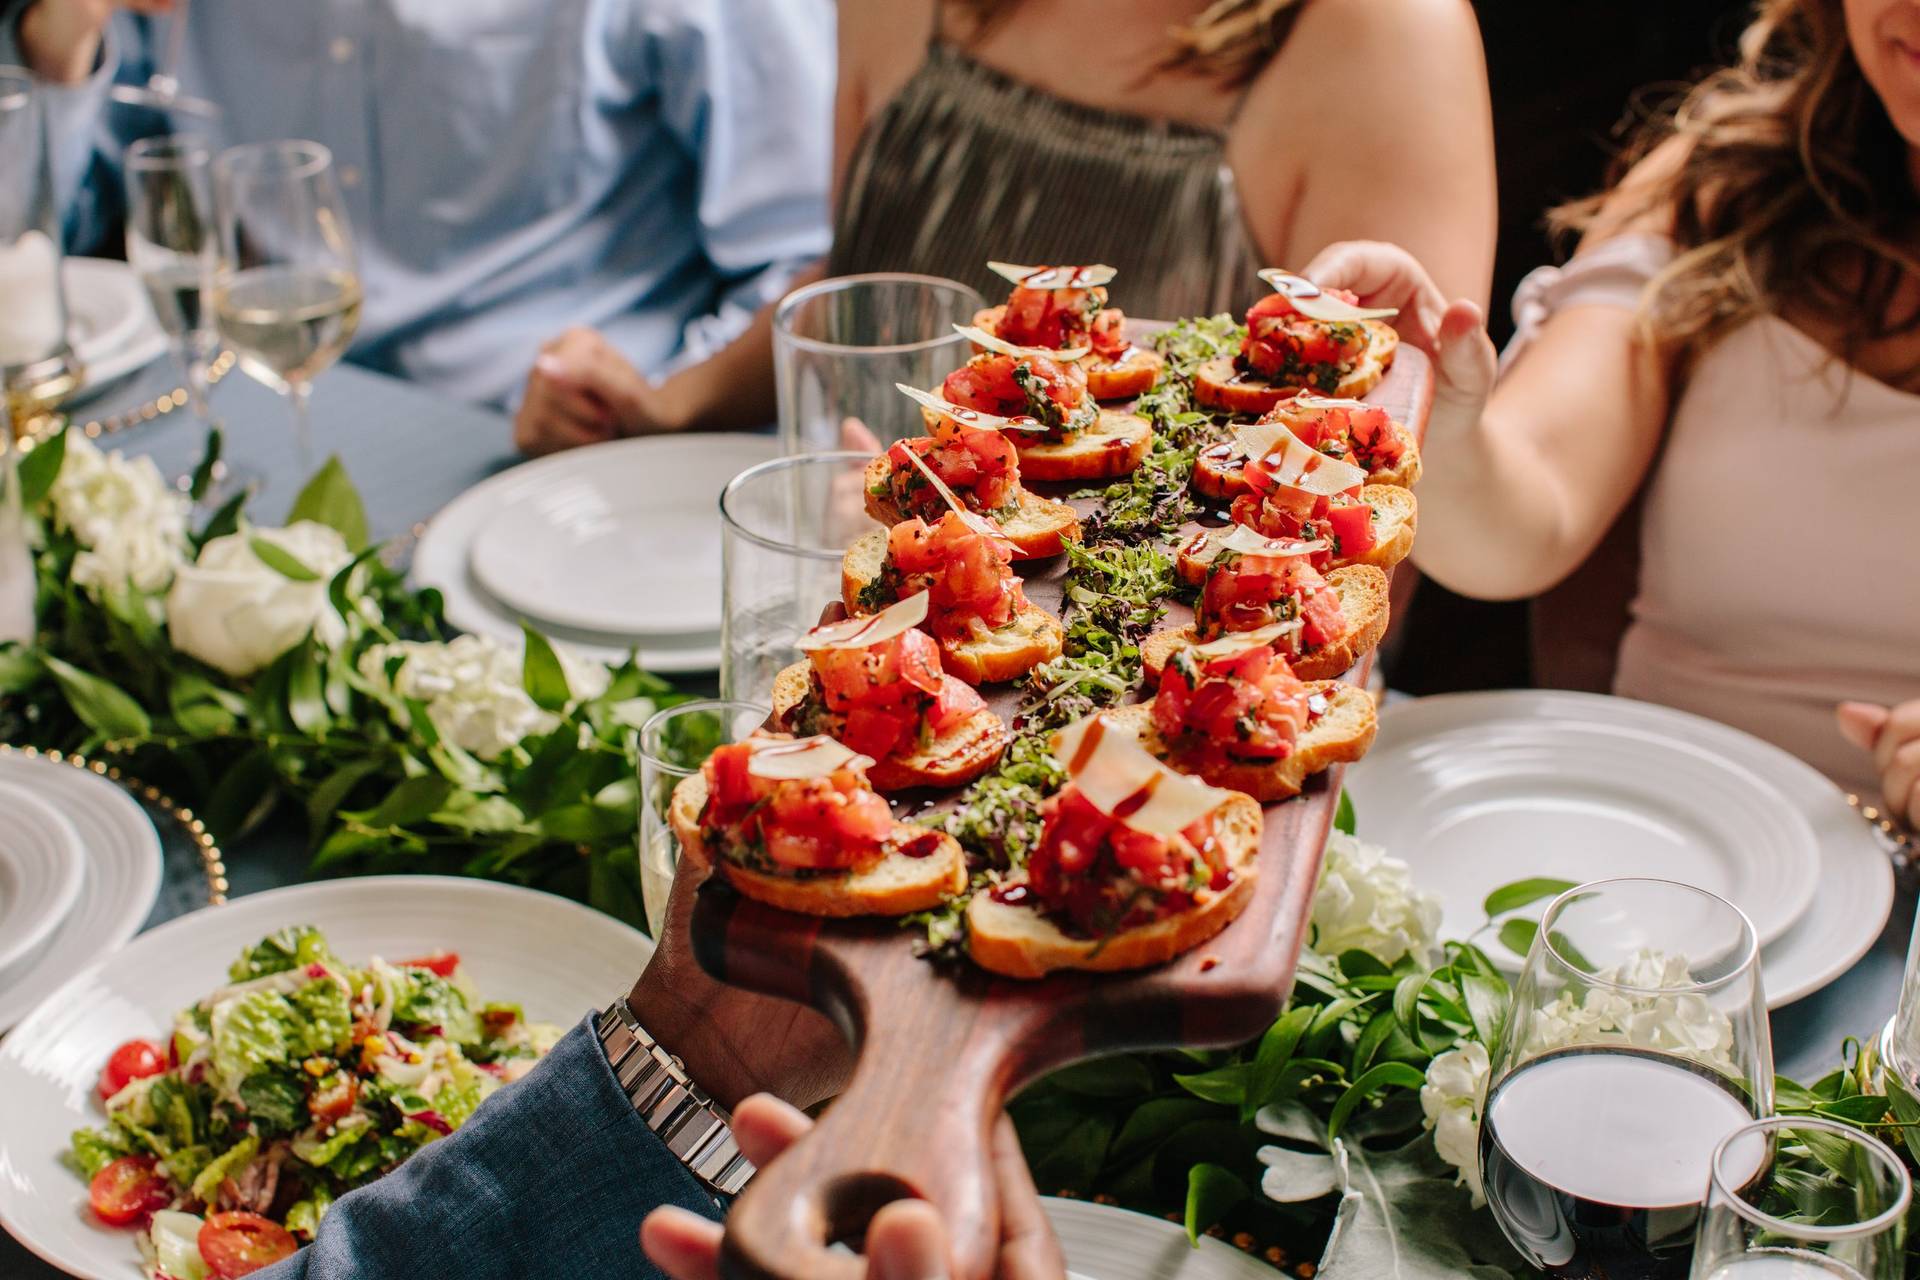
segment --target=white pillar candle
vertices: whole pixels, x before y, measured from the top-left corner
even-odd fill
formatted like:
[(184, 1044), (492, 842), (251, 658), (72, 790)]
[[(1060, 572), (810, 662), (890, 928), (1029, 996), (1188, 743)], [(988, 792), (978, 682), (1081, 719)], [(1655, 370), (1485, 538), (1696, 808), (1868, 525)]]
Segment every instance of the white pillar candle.
[(36, 230), (23, 233), (13, 245), (0, 247), (0, 366), (22, 366), (51, 355), (62, 340), (58, 274), (60, 253), (48, 235)]

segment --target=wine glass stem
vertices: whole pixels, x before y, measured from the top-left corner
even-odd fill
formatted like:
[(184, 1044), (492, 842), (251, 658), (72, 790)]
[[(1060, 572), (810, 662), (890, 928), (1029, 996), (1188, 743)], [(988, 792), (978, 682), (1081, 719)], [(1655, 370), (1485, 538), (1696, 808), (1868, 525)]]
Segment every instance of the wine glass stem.
[(208, 375), (209, 362), (206, 356), (206, 344), (196, 334), (188, 334), (174, 340), (174, 357), (181, 371), (190, 411), (199, 424), (204, 427), (211, 424)]
[(310, 383), (303, 379), (289, 383), (289, 399), (293, 410), (296, 459), (302, 483), (314, 472), (314, 461), (310, 425)]

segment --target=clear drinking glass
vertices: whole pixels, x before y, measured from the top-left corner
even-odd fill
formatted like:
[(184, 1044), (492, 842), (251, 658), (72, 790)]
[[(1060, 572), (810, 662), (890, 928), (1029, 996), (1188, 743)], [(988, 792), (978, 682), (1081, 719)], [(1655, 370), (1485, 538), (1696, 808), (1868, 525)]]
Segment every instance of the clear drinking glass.
[[(1910, 1176), (1895, 1153), (1879, 1139), (1834, 1121), (1802, 1116), (1761, 1119), (1730, 1134), (1714, 1153), (1707, 1201), (1699, 1227), (1692, 1272), (1693, 1280), (1897, 1280), (1903, 1274), (1905, 1221), (1911, 1198)], [(1766, 1174), (1758, 1179), (1750, 1172), (1758, 1160)]]
[(0, 66), (0, 213), (0, 385), (4, 385), (4, 411), (0, 411), (0, 426), (10, 426), (13, 433), (27, 434), (78, 386), (82, 373), (68, 346), (68, 319), (61, 268), (61, 226), (53, 188), (43, 103), (31, 72), (18, 66)]
[(221, 114), (220, 108), (208, 100), (182, 93), (179, 76), (188, 16), (189, 0), (173, 0), (171, 17), (166, 27), (166, 41), (147, 81), (144, 85), (115, 84), (110, 91), (113, 100), (123, 104), (146, 108), (164, 115), (185, 114), (208, 120), (218, 119)]
[(786, 453), (794, 454), (839, 448), (842, 422), (850, 417), (863, 421), (884, 446), (902, 438), (924, 434), (919, 409), (896, 390), (897, 382), (921, 388), (934, 387), (970, 357), (969, 343), (952, 325), (970, 324), (986, 302), (974, 289), (953, 280), (912, 274), (875, 273), (829, 279), (798, 289), (780, 301), (774, 317), (774, 346), (781, 440)]
[(123, 168), (128, 197), (126, 245), (128, 259), (146, 291), (154, 315), (167, 335), (188, 392), (191, 411), (204, 424), (209, 421), (207, 372), (219, 344), (212, 317), (202, 304), (217, 261), (218, 241), (212, 199), (212, 150), (204, 140), (182, 134), (139, 139), (128, 147)]
[(801, 658), (797, 641), (821, 619), (822, 611), (840, 600), (842, 558), (848, 546), (864, 534), (884, 528), (865, 513), (862, 480), (870, 453), (835, 451), (773, 459), (741, 472), (721, 494), (723, 581), (721, 694), (726, 698), (768, 703), (777, 672)]
[(659, 938), (681, 850), (667, 816), (673, 791), (680, 781), (697, 771), (715, 747), (742, 740), (767, 721), (771, 713), (768, 705), (724, 700), (706, 700), (681, 704), (658, 711), (643, 723), (640, 733), (640, 839), (639, 856), (643, 904), (650, 936)]
[(1772, 1110), (1772, 1055), (1754, 929), (1741, 910), (1705, 890), (1658, 879), (1617, 879), (1580, 886), (1557, 898), (1546, 911), (1514, 990), (1510, 1014), (1492, 1059), (1480, 1130), (1480, 1161), (1486, 1197), (1507, 1237), (1529, 1262), (1552, 1276), (1685, 1278), (1714, 1151), (1728, 1134)]
[(221, 245), (212, 288), (217, 331), (249, 375), (288, 397), (294, 411), (295, 441), (303, 473), (313, 468), (308, 409), (312, 379), (339, 360), (357, 331), (362, 299), (353, 234), (335, 181), (330, 150), (310, 140), (243, 144), (222, 152), (213, 166)]

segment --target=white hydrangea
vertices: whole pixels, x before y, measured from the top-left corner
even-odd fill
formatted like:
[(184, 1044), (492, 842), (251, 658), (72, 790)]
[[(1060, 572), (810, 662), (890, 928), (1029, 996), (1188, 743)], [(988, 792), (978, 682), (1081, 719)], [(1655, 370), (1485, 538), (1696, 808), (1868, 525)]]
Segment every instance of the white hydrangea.
[[(372, 684), (425, 705), (427, 716), (442, 739), (484, 760), (494, 760), (528, 737), (548, 733), (559, 724), (559, 717), (540, 708), (522, 687), (522, 658), (489, 638), (468, 634), (446, 642), (407, 642), (373, 647), (359, 661), (360, 674)], [(575, 663), (562, 655), (561, 662), (575, 703), (596, 698), (606, 689), (611, 675), (603, 665)], [(396, 655), (404, 659), (388, 683), (387, 666)]]
[(1384, 849), (1335, 830), (1329, 837), (1312, 908), (1313, 947), (1328, 957), (1356, 948), (1368, 952), (1389, 967), (1411, 953), (1422, 965), (1431, 963), (1442, 912), (1439, 897), (1416, 888), (1407, 863), (1387, 855)]
[(1435, 1147), (1442, 1159), (1457, 1168), (1457, 1182), (1469, 1188), (1476, 1209), (1485, 1202), (1478, 1160), (1479, 1123), (1489, 1081), (1490, 1061), (1486, 1046), (1472, 1041), (1438, 1055), (1429, 1064), (1419, 1095), (1427, 1127), (1433, 1130)]
[(61, 468), (48, 494), (55, 527), (70, 532), (82, 548), (73, 565), (74, 582), (95, 593), (128, 585), (150, 594), (165, 591), (185, 557), (189, 500), (168, 484), (150, 457), (128, 458), (119, 452), (103, 453), (81, 432), (68, 432)]

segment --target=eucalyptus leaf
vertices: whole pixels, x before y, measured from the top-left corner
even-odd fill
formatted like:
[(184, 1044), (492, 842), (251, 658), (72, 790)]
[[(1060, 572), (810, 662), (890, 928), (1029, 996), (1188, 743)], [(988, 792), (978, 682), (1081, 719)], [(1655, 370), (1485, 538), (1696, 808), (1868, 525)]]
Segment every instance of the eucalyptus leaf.
[(339, 458), (335, 455), (329, 458), (297, 495), (288, 514), (288, 523), (310, 520), (334, 529), (341, 535), (349, 550), (358, 552), (368, 545), (368, 525), (362, 500)]
[(1258, 1156), (1266, 1168), (1261, 1180), (1261, 1192), (1267, 1199), (1280, 1203), (1298, 1203), (1316, 1199), (1333, 1192), (1338, 1187), (1338, 1174), (1334, 1158), (1323, 1151), (1308, 1151), (1275, 1145), (1262, 1148)]
[(1486, 915), (1491, 919), (1543, 899), (1557, 896), (1576, 886), (1576, 882), (1541, 877), (1520, 880), (1497, 888), (1488, 895), (1483, 904)]

